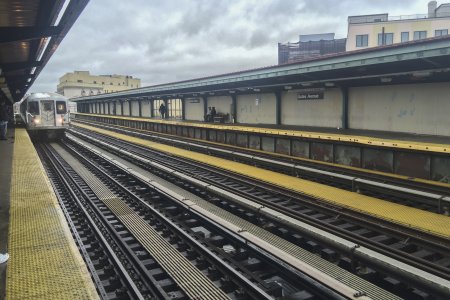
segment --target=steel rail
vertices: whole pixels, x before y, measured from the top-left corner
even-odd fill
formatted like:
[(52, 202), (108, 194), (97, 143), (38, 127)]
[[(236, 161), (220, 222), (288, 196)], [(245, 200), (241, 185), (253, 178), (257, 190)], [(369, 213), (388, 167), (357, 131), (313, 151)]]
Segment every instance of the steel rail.
[[(119, 163), (114, 161), (114, 164), (121, 166), (124, 172), (129, 174), (139, 180), (143, 183), (165, 195), (166, 197), (171, 198), (177, 202), (182, 204), (183, 207), (187, 210), (222, 230), (226, 230), (225, 226), (218, 226), (215, 220), (202, 214), (196, 213), (192, 204), (184, 202), (184, 198), (171, 191), (155, 182), (149, 180), (140, 176), (132, 175), (130, 171)], [(116, 181), (112, 176), (107, 174), (75, 149), (71, 148), (72, 152), (77, 155), (79, 159), (86, 163), (91, 168), (96, 170), (96, 173), (100, 173), (109, 181), (120, 187), (120, 190), (124, 191), (128, 196), (133, 198), (157, 215), (168, 222), (168, 224), (173, 224), (167, 218), (147, 203), (143, 201), (119, 182)], [(258, 289), (250, 282), (232, 267), (222, 261), (212, 252), (200, 244), (198, 242), (177, 226), (171, 225), (178, 232), (182, 235), (191, 240), (191, 242), (197, 244), (208, 255), (212, 257), (231, 273), (240, 278), (247, 287), (259, 293), (258, 299), (268, 298), (268, 295), (263, 291)], [(308, 276), (302, 278), (307, 281), (322, 293), (328, 297), (336, 298), (340, 298), (340, 295), (326, 287), (308, 278)], [(236, 238), (235, 234), (231, 235)], [(248, 243), (249, 241), (244, 242)]]
[[(113, 230), (112, 226), (105, 218), (97, 207), (88, 201), (86, 201), (94, 213), (97, 218), (101, 220), (105, 227), (109, 229), (110, 234), (121, 248), (123, 252), (119, 254), (115, 254), (115, 251), (112, 249), (104, 235), (103, 231), (99, 229), (95, 222), (87, 210), (86, 205), (77, 197), (75, 199), (78, 206), (81, 210), (85, 217), (95, 230), (96, 234), (100, 237), (101, 241), (112, 255), (114, 262), (118, 264), (121, 272), (126, 277), (127, 283), (130, 283), (134, 291), (138, 292), (138, 299), (146, 299), (139, 290), (135, 283), (135, 281), (121, 262), (120, 256), (126, 255), (128, 259), (132, 262), (134, 269), (138, 269), (150, 283), (146, 285), (145, 289), (152, 294), (153, 297), (157, 297), (161, 299), (170, 299), (148, 272), (139, 262), (135, 253), (129, 248), (121, 237)], [(92, 199), (85, 190), (83, 190), (75, 180), (73, 174), (69, 174), (67, 170), (64, 166), (61, 158), (56, 155), (54, 150), (46, 146), (48, 152), (51, 156), (50, 160), (53, 164), (58, 163), (56, 167), (61, 177), (68, 186), (73, 186), (78, 187), (78, 192), (82, 195), (83, 199)]]
[[(353, 237), (350, 240), (357, 242), (356, 247), (360, 247), (362, 243), (365, 246), (379, 251), (383, 253), (388, 256), (392, 256), (396, 259), (400, 261), (406, 262), (419, 268), (421, 268), (432, 274), (438, 274), (443, 276), (440, 276), (444, 278), (448, 277), (447, 270), (443, 269), (441, 273), (435, 271), (436, 265), (431, 264), (430, 267), (427, 267), (428, 263), (426, 261), (422, 264), (418, 264), (415, 260), (413, 261), (406, 259), (404, 253), (396, 253), (396, 255), (392, 255), (393, 250), (391, 249), (381, 248), (373, 247), (373, 243), (369, 241), (367, 246), (360, 241), (360, 236)], [(348, 245), (344, 247), (341, 243), (340, 249), (345, 249), (347, 253), (351, 250), (353, 255), (354, 254), (352, 249), (354, 245), (350, 247)], [(408, 279), (413, 280), (417, 280), (417, 276), (412, 275), (412, 272), (408, 271), (408, 275), (406, 275)], [(338, 232), (335, 230), (333, 231), (343, 238), (349, 238), (349, 235), (343, 234)], [(379, 268), (380, 267), (386, 270), (386, 264), (380, 260)], [(387, 266), (389, 271), (396, 271), (398, 274), (398, 267), (391, 268)], [(316, 223), (312, 223), (316, 226), (319, 226), (325, 230), (330, 231), (326, 227), (324, 228), (322, 224), (317, 225), (317, 221)], [(292, 215), (292, 212), (288, 212), (288, 215), (298, 219), (298, 216)], [(364, 254), (360, 253), (361, 258), (367, 261), (367, 257), (364, 257)], [(132, 152), (128, 146), (126, 153)], [(280, 211), (282, 208), (274, 206), (273, 207)], [(306, 222), (311, 224), (311, 220), (303, 220)], [(175, 170), (171, 170), (172, 175), (175, 174)], [(268, 206), (267, 203), (262, 202), (262, 205)], [(134, 155), (133, 159), (135, 160), (138, 158)], [(355, 252), (358, 254), (361, 249)], [(327, 242), (330, 243), (330, 241), (328, 238)], [(173, 156), (171, 159), (175, 159)], [(368, 257), (374, 257), (372, 255)], [(145, 149), (148, 151), (150, 149)], [(226, 174), (229, 176), (231, 174)], [(135, 147), (139, 147), (134, 145)], [(402, 275), (405, 276), (405, 274)]]
[(387, 195), (396, 201), (400, 200), (413, 203), (419, 206), (426, 205), (426, 209), (446, 214), (450, 213), (450, 189), (439, 186), (367, 172), (360, 170), (353, 170), (343, 167), (326, 165), (316, 162), (297, 159), (293, 157), (287, 157), (244, 148), (240, 149), (234, 146), (223, 145), (219, 147), (208, 142), (195, 140), (188, 138), (159, 133), (151, 133), (140, 129), (128, 130), (116, 125), (105, 125), (97, 122), (78, 120), (77, 122), (89, 124), (130, 135), (152, 140), (182, 148), (193, 149), (211, 155), (236, 159), (241, 162), (271, 169), (275, 169), (294, 176), (301, 176), (327, 183), (336, 184), (349, 190), (360, 193), (367, 193), (371, 195), (381, 195), (385, 200)]
[[(84, 214), (84, 218), (86, 219), (104, 248), (120, 272), (121, 275), (129, 289), (134, 295), (136, 299), (144, 300), (145, 298), (139, 290), (112, 248), (109, 245), (102, 233), (80, 201), (62, 171), (64, 168), (57, 157), (51, 151), (48, 147), (44, 146), (41, 149), (40, 153), (46, 156), (46, 162), (51, 165), (58, 178), (62, 183), (67, 191), (68, 191), (70, 196), (76, 203), (81, 212)], [(108, 298), (102, 286), (99, 286), (100, 296)], [(72, 228), (76, 236), (79, 236), (75, 228)], [(93, 275), (97, 283), (98, 275), (93, 274)]]

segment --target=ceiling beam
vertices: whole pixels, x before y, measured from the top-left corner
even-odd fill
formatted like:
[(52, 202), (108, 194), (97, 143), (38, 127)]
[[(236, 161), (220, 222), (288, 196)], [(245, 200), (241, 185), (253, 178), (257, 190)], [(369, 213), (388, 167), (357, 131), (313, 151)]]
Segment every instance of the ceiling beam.
[(41, 27), (28, 26), (24, 27), (0, 27), (0, 43), (6, 43), (22, 41), (29, 40), (39, 39), (51, 36), (58, 35), (61, 33), (62, 28), (58, 26), (47, 26)]
[(4, 64), (3, 63), (2, 68), (4, 72), (20, 70), (29, 68), (38, 67), (42, 65), (43, 64), (39, 61), (34, 61), (30, 62), (20, 62)]

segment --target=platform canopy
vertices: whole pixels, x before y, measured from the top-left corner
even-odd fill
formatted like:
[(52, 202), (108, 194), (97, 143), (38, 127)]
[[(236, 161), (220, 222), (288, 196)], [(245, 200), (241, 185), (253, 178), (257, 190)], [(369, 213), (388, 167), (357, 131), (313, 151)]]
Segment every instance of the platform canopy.
[(139, 88), (111, 93), (87, 96), (70, 99), (82, 103), (137, 99), (180, 98), (197, 97), (211, 95), (230, 95), (271, 92), (279, 90), (297, 89), (328, 88), (406, 84), (446, 82), (450, 81), (450, 35), (359, 50), (321, 56), (292, 63), (206, 77)]
[(0, 0), (0, 96), (5, 97), (12, 102), (18, 101), (24, 96), (72, 26), (90, 0)]

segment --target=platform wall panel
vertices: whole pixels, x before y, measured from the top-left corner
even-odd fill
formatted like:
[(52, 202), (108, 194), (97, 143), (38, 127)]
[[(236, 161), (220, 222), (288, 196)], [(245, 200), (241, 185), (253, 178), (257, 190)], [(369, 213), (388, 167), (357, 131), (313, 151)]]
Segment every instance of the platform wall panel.
[(299, 90), (290, 90), (282, 93), (282, 101), (281, 120), (282, 124), (288, 125), (311, 126), (336, 128), (341, 126), (342, 122), (342, 94), (340, 89), (335, 88), (331, 89), (326, 89), (324, 92), (324, 99), (318, 100), (298, 100), (297, 98)]
[(291, 141), (290, 139), (278, 138), (276, 140), (276, 148), (275, 152), (282, 154), (289, 155), (291, 154)]
[(249, 138), (249, 148), (259, 150), (261, 149), (261, 136), (257, 135), (250, 135)]
[(150, 101), (142, 101), (142, 117), (146, 117), (150, 118), (151, 114), (151, 109), (150, 111), (151, 106)]
[(116, 101), (116, 115), (120, 115), (118, 116), (122, 115), (122, 111), (121, 106), (119, 101)]
[(399, 152), (394, 155), (394, 173), (408, 176), (429, 179), (430, 175), (431, 159), (430, 155), (419, 153), (415, 153)]
[(192, 100), (188, 99), (185, 100), (185, 118), (186, 120), (197, 121), (203, 121), (204, 119), (204, 99), (200, 98), (198, 103), (193, 102)]
[(130, 102), (124, 102), (123, 105), (123, 115), (126, 116), (130, 116), (129, 103)]
[(275, 152), (275, 138), (271, 137), (262, 137), (261, 142), (261, 148), (263, 151), (274, 152)]
[(450, 136), (450, 83), (431, 83), (429, 84), (403, 85), (397, 85), (378, 87), (358, 87), (349, 89), (349, 124), (350, 128), (358, 129), (425, 134)]
[(139, 102), (137, 101), (131, 101), (132, 110), (131, 115), (132, 116), (139, 116)]
[(298, 157), (305, 158), (309, 158), (310, 156), (310, 143), (305, 141), (297, 140), (292, 140), (292, 155)]
[(231, 114), (231, 110), (232, 100), (230, 96), (209, 96), (207, 100), (207, 106), (210, 107), (215, 107), (217, 113)]
[(450, 182), (450, 157), (442, 156), (434, 156), (431, 161), (432, 167), (431, 179), (434, 180), (445, 182)]
[(261, 94), (239, 95), (237, 97), (237, 122), (241, 123), (252, 124), (276, 124), (276, 101), (274, 93), (265, 93)]
[(355, 167), (360, 167), (361, 165), (361, 149), (358, 147), (337, 144), (335, 147), (334, 153), (335, 163)]

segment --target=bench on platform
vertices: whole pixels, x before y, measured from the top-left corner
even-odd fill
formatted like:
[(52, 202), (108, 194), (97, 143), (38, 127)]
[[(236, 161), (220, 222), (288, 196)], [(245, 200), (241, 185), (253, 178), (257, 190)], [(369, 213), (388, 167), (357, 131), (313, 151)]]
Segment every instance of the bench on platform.
[(214, 116), (213, 121), (215, 123), (223, 123), (229, 120), (229, 116), (228, 112), (227, 114), (222, 113), (218, 113)]

